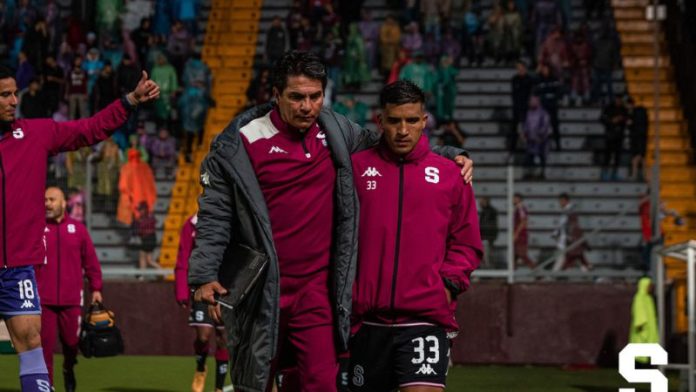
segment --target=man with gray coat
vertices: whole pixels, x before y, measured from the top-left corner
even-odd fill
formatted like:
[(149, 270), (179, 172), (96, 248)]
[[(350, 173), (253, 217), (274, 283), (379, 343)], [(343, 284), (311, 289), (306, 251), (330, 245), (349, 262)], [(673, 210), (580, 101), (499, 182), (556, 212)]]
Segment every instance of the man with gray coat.
[[(337, 391), (338, 352), (346, 351), (349, 336), (352, 286), (356, 265), (358, 203), (354, 188), (350, 154), (376, 144), (379, 138), (377, 133), (361, 128), (344, 117), (322, 107), (327, 77), (324, 66), (315, 55), (302, 52), (289, 52), (277, 62), (272, 77), (274, 104), (256, 107), (240, 115), (217, 137), (201, 167), (201, 180), (204, 190), (199, 200), (199, 217), (196, 246), (190, 258), (189, 285), (197, 288), (195, 298), (212, 304), (228, 290), (219, 283), (220, 269), (241, 268), (240, 248), (268, 258), (268, 267), (257, 284), (253, 285), (248, 294), (234, 309), (211, 307), (213, 318), (223, 318), (228, 334), (233, 362), (231, 373), (236, 390), (261, 392), (269, 390), (279, 365), (288, 362), (296, 364), (292, 375), (303, 391)], [(470, 181), (472, 162), (459, 155), (463, 150), (449, 148), (442, 151), (464, 165), (463, 176)]]

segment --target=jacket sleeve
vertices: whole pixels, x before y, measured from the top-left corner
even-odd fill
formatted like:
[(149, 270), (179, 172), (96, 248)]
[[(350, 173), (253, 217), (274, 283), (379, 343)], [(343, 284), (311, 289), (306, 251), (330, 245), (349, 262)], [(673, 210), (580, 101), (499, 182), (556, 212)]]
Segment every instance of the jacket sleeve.
[(469, 157), (468, 151), (464, 149), (451, 146), (432, 146), (431, 149), (435, 154), (442, 156), (448, 159), (453, 160), (458, 156), (462, 156)]
[(335, 126), (339, 128), (350, 153), (355, 153), (375, 146), (379, 141), (381, 136), (380, 132), (375, 131), (362, 127), (351, 121), (343, 115), (336, 112), (330, 109), (326, 109), (321, 112), (325, 117), (324, 125), (331, 129)]
[(100, 264), (91, 238), (86, 228), (83, 225), (82, 229), (83, 233), (82, 250), (82, 267), (89, 282), (89, 287), (91, 292), (102, 290), (102, 273)]
[(471, 273), (479, 266), (482, 255), (482, 247), (477, 212), (473, 192), (470, 185), (466, 185), (457, 180), (455, 195), (453, 202), (454, 207), (450, 220), (445, 259), (440, 271), (441, 276), (446, 286), (450, 291), (453, 297), (466, 290), (469, 286)]
[(129, 104), (125, 101), (125, 97), (115, 101), (108, 106), (91, 117), (74, 121), (58, 122), (53, 122), (53, 126), (51, 132), (48, 136), (48, 150), (50, 154), (54, 154), (65, 151), (75, 150), (82, 147), (93, 145), (108, 138), (112, 133), (126, 122), (131, 109)]
[(177, 302), (188, 302), (189, 298), (188, 275), (188, 269), (189, 260), (194, 242), (192, 235), (191, 224), (189, 219), (185, 224), (180, 234), (180, 239), (175, 269), (175, 297)]
[(195, 246), (189, 259), (188, 283), (192, 286), (196, 286), (218, 280), (218, 272), (225, 252), (231, 240), (232, 224), (234, 217), (235, 206), (233, 202), (231, 185), (217, 162), (214, 150), (206, 157), (201, 166), (201, 184), (203, 188), (203, 192), (198, 201), (199, 207)]

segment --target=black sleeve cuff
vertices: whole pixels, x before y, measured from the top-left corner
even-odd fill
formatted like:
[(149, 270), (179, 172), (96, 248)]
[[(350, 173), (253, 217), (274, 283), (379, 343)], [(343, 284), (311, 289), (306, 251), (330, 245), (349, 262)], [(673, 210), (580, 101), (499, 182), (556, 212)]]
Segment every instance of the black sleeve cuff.
[(470, 156), (468, 150), (464, 149), (462, 149), (462, 151), (457, 155), (465, 156), (463, 157), (470, 158)]
[(128, 100), (126, 97), (126, 95), (122, 95), (124, 96), (121, 96), (120, 100), (123, 106), (126, 110), (130, 111), (134, 110), (136, 106), (132, 105)]
[(443, 277), (443, 281), (445, 286), (450, 292), (453, 298), (459, 295), (462, 291), (455, 283), (448, 279)]

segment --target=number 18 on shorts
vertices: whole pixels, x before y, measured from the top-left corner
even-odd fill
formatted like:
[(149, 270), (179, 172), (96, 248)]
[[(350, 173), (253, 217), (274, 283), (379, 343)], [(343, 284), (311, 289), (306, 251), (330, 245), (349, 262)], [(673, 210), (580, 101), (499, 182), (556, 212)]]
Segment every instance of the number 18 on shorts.
[(445, 330), (441, 327), (429, 325), (406, 326), (400, 327), (372, 324), (364, 324), (358, 332), (351, 340), (349, 378), (352, 391), (389, 391), (402, 387), (420, 385), (445, 388), (445, 384), (449, 361), (450, 341)]
[(41, 309), (33, 266), (0, 269), (0, 318), (5, 318), (20, 315), (33, 315), (41, 313)]

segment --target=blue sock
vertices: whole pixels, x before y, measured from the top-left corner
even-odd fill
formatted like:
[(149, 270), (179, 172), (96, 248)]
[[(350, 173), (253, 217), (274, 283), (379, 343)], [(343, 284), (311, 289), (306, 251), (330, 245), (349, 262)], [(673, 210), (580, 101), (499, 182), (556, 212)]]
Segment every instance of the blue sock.
[(44, 361), (42, 348), (38, 348), (23, 352), (19, 354), (20, 367), (19, 374), (22, 392), (51, 392), (51, 387), (48, 376), (48, 372)]

